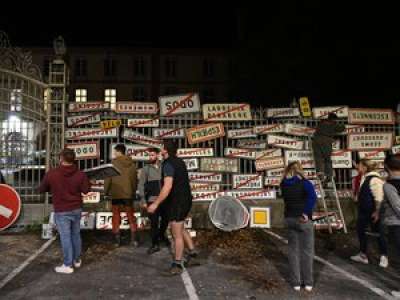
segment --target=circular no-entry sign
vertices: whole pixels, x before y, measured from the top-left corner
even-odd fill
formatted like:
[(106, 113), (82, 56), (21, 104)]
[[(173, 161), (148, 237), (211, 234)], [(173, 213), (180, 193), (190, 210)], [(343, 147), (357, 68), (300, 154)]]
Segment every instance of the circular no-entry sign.
[(16, 221), (19, 216), (21, 208), (21, 201), (19, 196), (17, 192), (13, 188), (9, 186), (4, 184), (0, 184), (0, 231), (1, 231), (9, 227)]

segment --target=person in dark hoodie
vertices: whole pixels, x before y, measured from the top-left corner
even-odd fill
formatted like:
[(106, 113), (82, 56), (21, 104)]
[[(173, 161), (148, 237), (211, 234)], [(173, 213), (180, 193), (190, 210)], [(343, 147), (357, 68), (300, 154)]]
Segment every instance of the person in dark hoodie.
[(126, 147), (122, 144), (117, 144), (114, 148), (115, 157), (112, 161), (112, 164), (120, 171), (121, 175), (107, 178), (104, 183), (104, 189), (105, 195), (111, 196), (112, 200), (112, 231), (114, 235), (115, 242), (118, 247), (121, 243), (120, 228), (121, 217), (120, 216), (121, 211), (126, 210), (127, 215), (130, 226), (131, 238), (131, 243), (136, 247), (138, 246), (138, 242), (136, 234), (137, 228), (136, 219), (134, 215), (133, 202), (133, 198), (136, 194), (137, 182), (137, 170), (136, 163), (128, 156), (126, 156)]
[(90, 190), (90, 184), (89, 180), (84, 172), (80, 171), (75, 163), (75, 152), (71, 149), (64, 149), (60, 155), (60, 166), (49, 171), (45, 175), (39, 187), (40, 192), (50, 192), (52, 195), (52, 200), (56, 225), (59, 233), (64, 259), (63, 265), (55, 268), (55, 272), (69, 274), (74, 272), (74, 268), (79, 268), (82, 262), (80, 258), (81, 252), (80, 221), (81, 218), (82, 194), (87, 194)]
[[(158, 157), (161, 150), (155, 148), (148, 149), (149, 156), (149, 160), (147, 164), (145, 164), (140, 173), (138, 187), (139, 196), (141, 200), (141, 206), (147, 209), (147, 205), (152, 204), (159, 194), (161, 189), (161, 165)], [(155, 212), (149, 215), (151, 223), (151, 234), (152, 244), (146, 253), (151, 254), (160, 251), (160, 242), (162, 242), (168, 246), (170, 245), (169, 241), (165, 234), (168, 226), (168, 220), (167, 218), (165, 205), (163, 202)]]
[(314, 231), (312, 219), (312, 213), (316, 202), (317, 196), (313, 184), (307, 179), (303, 173), (301, 164), (297, 161), (289, 164), (285, 169), (283, 178), (280, 185), (285, 205), (285, 218), (288, 228), (288, 256), (290, 272), (290, 280), (295, 291), (300, 291), (301, 284), (305, 286), (306, 291), (312, 291), (313, 287), (313, 270), (314, 248)]
[(316, 168), (317, 174), (320, 179), (325, 182), (331, 182), (333, 174), (331, 157), (332, 151), (332, 144), (335, 140), (334, 137), (345, 130), (345, 126), (341, 124), (336, 124), (337, 116), (335, 113), (329, 113), (327, 119), (322, 119), (318, 125), (312, 139), (312, 146)]

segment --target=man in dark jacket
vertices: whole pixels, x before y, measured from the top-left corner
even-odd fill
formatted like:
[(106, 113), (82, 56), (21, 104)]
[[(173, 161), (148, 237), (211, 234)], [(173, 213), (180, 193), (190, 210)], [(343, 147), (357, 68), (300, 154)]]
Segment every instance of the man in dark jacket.
[(79, 170), (75, 163), (75, 152), (71, 149), (64, 149), (60, 155), (60, 166), (47, 172), (39, 188), (40, 192), (50, 192), (52, 195), (52, 204), (53, 202), (55, 220), (60, 237), (64, 260), (63, 265), (55, 268), (55, 272), (69, 274), (74, 272), (73, 267), (78, 268), (82, 265), (80, 257), (81, 253), (80, 220), (81, 218), (82, 194), (87, 194), (90, 189), (90, 183), (85, 173)]
[(194, 259), (197, 255), (194, 249), (194, 243), (188, 231), (184, 229), (184, 222), (190, 211), (192, 204), (192, 198), (187, 169), (184, 161), (176, 156), (177, 150), (177, 146), (169, 139), (164, 142), (164, 147), (161, 152), (164, 159), (162, 167), (162, 188), (160, 193), (152, 204), (148, 208), (148, 213), (154, 213), (163, 201), (165, 201), (167, 214), (173, 237), (175, 247), (174, 260), (167, 274), (174, 275), (182, 273), (184, 266), (183, 257), (185, 242), (190, 252), (186, 258), (188, 264), (194, 264)]
[(130, 157), (125, 155), (126, 151), (126, 147), (122, 144), (117, 144), (114, 149), (115, 157), (112, 161), (112, 164), (120, 171), (121, 175), (105, 179), (104, 188), (105, 195), (111, 196), (112, 200), (112, 231), (115, 238), (115, 242), (118, 247), (121, 243), (120, 230), (120, 225), (121, 219), (120, 214), (122, 210), (126, 211), (128, 220), (130, 225), (131, 235), (131, 241), (136, 248), (138, 244), (136, 233), (137, 229), (136, 219), (134, 215), (133, 202), (133, 198), (136, 194), (137, 182), (137, 169), (136, 164)]
[(313, 137), (312, 144), (317, 174), (320, 179), (324, 179), (324, 181), (328, 182), (332, 180), (333, 173), (331, 156), (332, 152), (332, 144), (335, 140), (333, 137), (344, 131), (345, 128), (344, 125), (336, 123), (337, 117), (336, 113), (329, 113), (328, 118), (321, 120), (317, 127)]
[[(141, 205), (146, 208), (156, 199), (160, 192), (161, 188), (161, 165), (158, 157), (161, 150), (154, 148), (148, 149), (149, 156), (149, 160), (147, 164), (145, 164), (140, 173), (139, 179), (138, 190), (141, 201)], [(153, 214), (148, 214), (151, 222), (151, 232), (152, 244), (146, 253), (151, 254), (160, 251), (160, 242), (164, 242), (168, 247), (170, 243), (168, 239), (165, 235), (168, 224), (168, 218), (167, 220), (165, 205), (161, 204)]]

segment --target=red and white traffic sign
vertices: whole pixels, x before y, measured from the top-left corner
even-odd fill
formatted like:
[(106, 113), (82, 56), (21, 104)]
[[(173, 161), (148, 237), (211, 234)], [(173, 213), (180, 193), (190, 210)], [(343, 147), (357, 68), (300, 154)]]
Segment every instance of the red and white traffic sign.
[(4, 184), (0, 184), (0, 231), (1, 231), (9, 227), (16, 221), (19, 216), (21, 208), (21, 201), (19, 196), (17, 192), (13, 188), (9, 186)]

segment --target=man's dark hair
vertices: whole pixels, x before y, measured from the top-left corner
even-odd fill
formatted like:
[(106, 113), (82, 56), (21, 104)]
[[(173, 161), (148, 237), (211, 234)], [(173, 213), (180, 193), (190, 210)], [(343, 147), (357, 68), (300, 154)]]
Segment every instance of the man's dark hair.
[(123, 144), (117, 144), (114, 148), (115, 151), (119, 152), (124, 155), (126, 154), (126, 146)]
[(384, 163), (384, 165), (386, 169), (393, 171), (400, 171), (400, 154), (396, 154), (392, 155), (390, 154), (385, 158)]
[(160, 149), (153, 147), (150, 148), (149, 149), (148, 147), (147, 152), (153, 152), (158, 154), (159, 152), (160, 154)]
[(176, 143), (171, 140), (165, 140), (164, 143), (164, 148), (168, 153), (171, 156), (176, 156), (177, 151), (178, 147), (177, 147)]
[(61, 151), (60, 155), (65, 162), (70, 164), (74, 163), (76, 157), (75, 152), (73, 149), (66, 148)]

